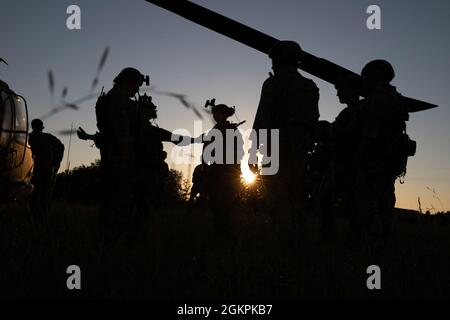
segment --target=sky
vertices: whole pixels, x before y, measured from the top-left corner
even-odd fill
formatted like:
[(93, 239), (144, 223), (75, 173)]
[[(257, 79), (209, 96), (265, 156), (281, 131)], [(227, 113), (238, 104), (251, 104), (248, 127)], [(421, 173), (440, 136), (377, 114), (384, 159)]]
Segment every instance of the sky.
[[(57, 102), (64, 86), (68, 87), (67, 101), (73, 101), (88, 94), (101, 54), (106, 47), (110, 47), (110, 53), (100, 77), (99, 86), (109, 90), (115, 75), (126, 66), (138, 68), (142, 73), (150, 75), (150, 81), (157, 89), (185, 94), (200, 109), (207, 99), (214, 98), (219, 102), (236, 106), (238, 120), (247, 120), (242, 129), (251, 128), (258, 103), (262, 84), (270, 71), (270, 61), (266, 55), (142, 0), (70, 0), (15, 1), (3, 1), (0, 13), (0, 55), (9, 65), (0, 65), (0, 78), (27, 99), (31, 120), (50, 111), (52, 107), (48, 87), (47, 72), (52, 69), (55, 80)], [(450, 73), (450, 44), (447, 37), (450, 32), (450, 2), (442, 0), (419, 1), (293, 0), (195, 0), (194, 2), (277, 38), (297, 41), (305, 51), (334, 62), (358, 73), (366, 63), (374, 59), (385, 59), (392, 63), (396, 71), (396, 77), (392, 83), (403, 95), (438, 104), (439, 108), (410, 115), (407, 132), (418, 144), (417, 155), (409, 160), (405, 183), (396, 185), (397, 207), (417, 209), (419, 196), (424, 210), (437, 211), (450, 210), (450, 111), (448, 107), (450, 96), (448, 81)], [(184, 128), (194, 133), (194, 121), (199, 119), (174, 98), (154, 94), (154, 101), (158, 108), (158, 125), (169, 130)], [(66, 110), (46, 120), (45, 127), (49, 133), (80, 126), (93, 133), (96, 129), (94, 99), (80, 105), (80, 111)], [(303, 74), (317, 83), (321, 94), (319, 104), (321, 119), (332, 121), (342, 109), (333, 86), (304, 72)], [(88, 164), (99, 158), (99, 150), (73, 136), (70, 146), (70, 167)], [(81, 30), (70, 30), (66, 27), (67, 7), (74, 4), (81, 8)], [(374, 4), (381, 8), (381, 30), (369, 30), (366, 25), (368, 6)], [(169, 160), (169, 166), (188, 174), (192, 166), (175, 164)], [(211, 129), (212, 123), (206, 119), (202, 124), (203, 130)], [(197, 163), (200, 155), (198, 148), (191, 151)], [(70, 137), (60, 136), (67, 149)], [(67, 151), (62, 167), (67, 169)], [(166, 143), (165, 148), (170, 153), (173, 147)]]

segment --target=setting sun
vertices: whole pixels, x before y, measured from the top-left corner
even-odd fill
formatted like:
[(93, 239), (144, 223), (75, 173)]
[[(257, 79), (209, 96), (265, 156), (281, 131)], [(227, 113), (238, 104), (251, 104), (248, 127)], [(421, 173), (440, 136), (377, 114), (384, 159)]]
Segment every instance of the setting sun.
[(248, 166), (249, 165), (241, 165), (241, 169), (242, 175), (241, 173), (242, 180), (244, 184), (249, 185), (253, 184), (256, 179), (256, 175), (252, 172)]

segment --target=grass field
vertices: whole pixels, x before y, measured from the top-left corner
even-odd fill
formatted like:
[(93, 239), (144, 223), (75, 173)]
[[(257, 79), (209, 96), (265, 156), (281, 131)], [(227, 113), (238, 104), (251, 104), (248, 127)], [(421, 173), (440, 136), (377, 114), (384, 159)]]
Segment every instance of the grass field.
[[(144, 231), (134, 243), (124, 241), (112, 246), (103, 244), (99, 232), (98, 207), (58, 203), (53, 206), (48, 231), (38, 230), (32, 226), (28, 209), (14, 205), (2, 207), (0, 213), (1, 243), (0, 298), (47, 298), (51, 297), (74, 298), (217, 299), (266, 299), (393, 298), (450, 298), (450, 216), (433, 217), (407, 212), (398, 212), (394, 236), (389, 245), (376, 251), (357, 244), (349, 245), (346, 239), (347, 224), (345, 220), (340, 221), (338, 237), (333, 243), (318, 244), (319, 224), (314, 216), (305, 216), (300, 219), (299, 227), (291, 233), (286, 227), (273, 231), (266, 214), (244, 209), (234, 214), (232, 239), (224, 243), (217, 240), (212, 230), (211, 215), (209, 211), (195, 210), (191, 215), (182, 206), (164, 209), (156, 213), (156, 223), (144, 226)], [(369, 291), (366, 286), (366, 267), (374, 264), (381, 267), (381, 290)], [(78, 265), (81, 269), (81, 290), (68, 290), (66, 268), (70, 265)]]

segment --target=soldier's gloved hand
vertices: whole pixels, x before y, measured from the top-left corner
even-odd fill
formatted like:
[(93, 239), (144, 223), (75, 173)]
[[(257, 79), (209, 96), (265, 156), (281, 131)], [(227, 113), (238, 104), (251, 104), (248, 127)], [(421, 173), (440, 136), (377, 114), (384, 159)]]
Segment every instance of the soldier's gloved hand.
[(172, 140), (173, 142), (179, 146), (186, 146), (191, 144), (192, 142), (192, 138), (187, 136), (176, 135), (175, 137), (174, 135), (175, 140)]
[(77, 135), (79, 139), (83, 140), (87, 140), (88, 139), (88, 135), (80, 126), (77, 131)]

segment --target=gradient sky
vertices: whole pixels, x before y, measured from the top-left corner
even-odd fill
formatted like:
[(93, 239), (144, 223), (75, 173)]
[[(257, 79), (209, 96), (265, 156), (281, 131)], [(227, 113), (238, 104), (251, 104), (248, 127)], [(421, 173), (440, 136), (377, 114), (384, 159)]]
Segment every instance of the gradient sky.
[[(204, 28), (142, 0), (109, 0), (33, 1), (15, 0), (8, 3), (3, 0), (0, 15), (0, 56), (7, 60), (9, 66), (0, 65), (0, 78), (28, 100), (30, 119), (38, 117), (51, 110), (47, 78), (48, 69), (54, 70), (57, 97), (65, 85), (69, 88), (67, 101), (74, 100), (88, 93), (101, 53), (105, 47), (110, 46), (110, 55), (100, 78), (100, 85), (109, 91), (114, 77), (123, 67), (133, 66), (150, 75), (151, 81), (159, 89), (187, 94), (190, 101), (201, 107), (206, 99), (214, 97), (220, 102), (236, 106), (239, 119), (248, 121), (242, 127), (246, 129), (251, 127), (259, 99), (261, 87), (270, 70), (270, 59), (255, 50)], [(450, 32), (450, 2), (443, 0), (424, 1), (288, 0), (194, 0), (197, 3), (277, 38), (297, 41), (308, 52), (330, 60), (358, 73), (368, 61), (378, 58), (386, 59), (393, 64), (397, 75), (393, 82), (401, 94), (438, 104), (440, 108), (412, 115), (408, 125), (408, 134), (418, 142), (417, 156), (410, 158), (405, 184), (397, 186), (397, 207), (418, 209), (417, 198), (421, 197), (422, 209), (450, 210), (450, 116), (449, 103), (450, 45), (447, 37)], [(158, 106), (159, 126), (169, 129), (184, 128), (192, 131), (195, 115), (173, 98), (154, 95), (154, 101)], [(87, 130), (96, 131), (94, 107), (95, 100), (81, 105), (80, 111), (66, 110), (47, 120), (45, 124), (49, 132), (81, 125)], [(338, 103), (333, 86), (304, 73), (316, 82), (320, 89), (320, 107), (321, 119), (332, 121), (343, 107)], [(90, 163), (99, 157), (99, 151), (89, 144), (74, 137), (71, 144), (70, 167)], [(366, 28), (366, 8), (372, 4), (380, 5), (382, 12), (382, 30), (371, 31)], [(66, 25), (66, 7), (75, 3), (81, 7), (81, 30), (67, 30)], [(169, 161), (169, 166), (187, 173), (189, 167), (175, 165)], [(203, 125), (205, 130), (211, 127), (211, 123), (207, 120)], [(69, 137), (65, 136), (61, 140), (68, 146)]]

